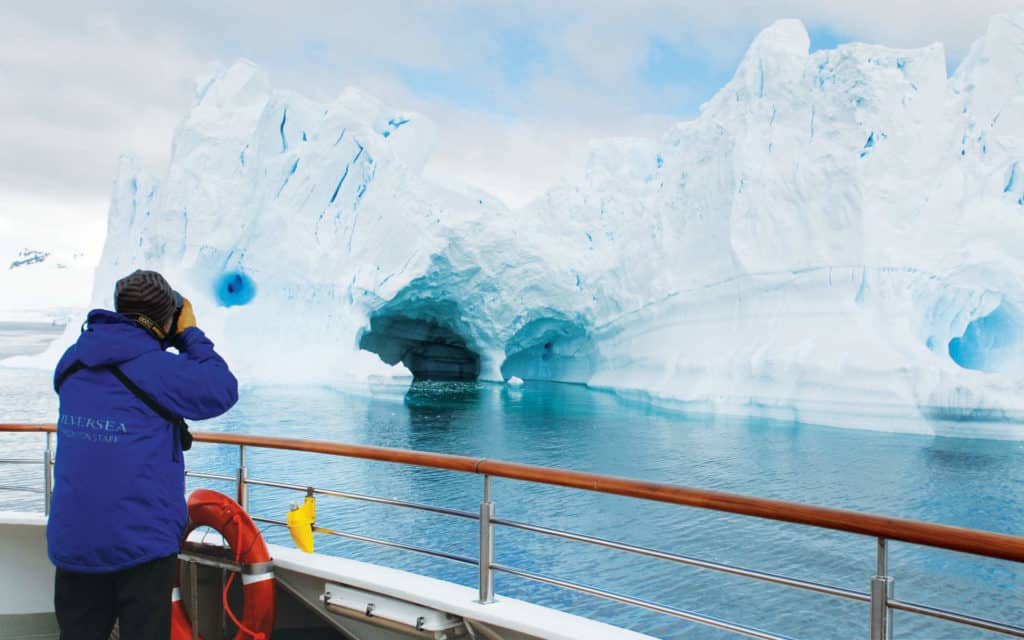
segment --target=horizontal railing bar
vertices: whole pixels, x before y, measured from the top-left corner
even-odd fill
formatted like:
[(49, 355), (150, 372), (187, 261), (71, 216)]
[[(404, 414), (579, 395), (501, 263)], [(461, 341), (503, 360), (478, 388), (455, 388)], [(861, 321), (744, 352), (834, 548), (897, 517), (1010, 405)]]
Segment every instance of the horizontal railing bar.
[(190, 477), (223, 481), (228, 481), (233, 482), (237, 481), (237, 477), (224, 475), (190, 471), (186, 471), (186, 476)]
[[(414, 552), (440, 558), (454, 561), (475, 566), (478, 564), (476, 560), (468, 557), (430, 549), (383, 540), (362, 535), (339, 531), (323, 527), (315, 527), (312, 529), (316, 532), (361, 542), (375, 544), (406, 551)], [(253, 521), (287, 527), (287, 522), (259, 517), (252, 517)]]
[[(444, 454), (318, 441), (224, 433), (195, 432), (194, 440), (200, 442), (264, 447), (406, 464), (534, 482), (731, 513), (829, 529), (1019, 562), (1024, 562), (1024, 538), (1010, 535), (788, 502), (603, 475)], [(54, 432), (54, 425), (21, 425), (0, 425), (0, 431), (29, 432)]]
[(7, 485), (0, 485), (0, 491), (23, 492), (40, 494), (45, 493), (43, 489), (28, 487), (22, 487)]
[(334, 497), (340, 497), (369, 502), (409, 508), (444, 515), (473, 520), (479, 520), (479, 514), (449, 508), (423, 504), (352, 493), (332, 490), (316, 490), (317, 493)]
[(498, 571), (530, 580), (584, 593), (643, 608), (687, 620), (693, 622), (764, 640), (793, 640), (787, 636), (773, 634), (754, 628), (732, 623), (712, 617), (670, 607), (572, 582), (501, 565), (495, 564), (491, 566), (494, 571)]
[(241, 563), (228, 560), (217, 559), (184, 551), (180, 551), (177, 556), (179, 560), (196, 563), (205, 566), (223, 569), (239, 573), (245, 568)]
[[(1024, 540), (1014, 536), (791, 503), (592, 474), (449, 455), (324, 442), (225, 434), (195, 433), (198, 442), (254, 446), (328, 454), (489, 475), (652, 500), (840, 530), (1021, 562), (1024, 557), (1017, 548)], [(612, 541), (509, 520), (494, 519), (495, 524), (591, 544), (860, 601), (869, 601), (867, 594)], [(493, 570), (618, 601), (756, 638), (788, 640), (763, 631), (554, 578), (500, 565), (492, 565)], [(1017, 637), (1024, 638), (1024, 628), (915, 603), (891, 599), (887, 602), (891, 608)], [(319, 533), (474, 565), (478, 562), (472, 558), (316, 526)], [(474, 513), (334, 490), (314, 489), (315, 493), (409, 508), (470, 519), (479, 519)], [(56, 432), (55, 425), (0, 424), (0, 432)], [(250, 479), (251, 484), (305, 491), (308, 487)], [(188, 471), (190, 477), (235, 482), (232, 476)], [(0, 485), (0, 490), (43, 494), (43, 489)], [(0, 464), (43, 464), (42, 460), (0, 459)], [(283, 521), (254, 517), (255, 521), (287, 527)], [(967, 536), (958, 542), (940, 539), (944, 536)], [(997, 549), (978, 549), (987, 542), (996, 543)], [(877, 527), (896, 527), (895, 531)], [(782, 510), (771, 513), (775, 506)]]
[(247, 479), (245, 483), (260, 486), (295, 490), (304, 492), (312, 488), (314, 493), (334, 497), (339, 497), (380, 504), (410, 508), (440, 514), (469, 519), (478, 520), (480, 516), (475, 513), (423, 504), (403, 501), (360, 494), (318, 488), (278, 482), (251, 479)]
[(801, 580), (779, 575), (696, 558), (613, 541), (597, 537), (538, 526), (516, 521), (494, 518), (492, 523), (499, 525), (614, 549), (687, 565), (801, 589), (863, 602), (871, 602), (869, 594), (815, 582)]
[(990, 620), (906, 601), (891, 599), (887, 602), (890, 608), (944, 620), (1016, 637), (1024, 638), (1024, 627), (1009, 625)]
[(20, 432), (43, 433), (56, 433), (57, 429), (55, 424), (11, 423), (2, 423), (0, 426), (0, 432)]
[(222, 433), (195, 433), (196, 441), (225, 444), (260, 446), (430, 467), (555, 485), (703, 508), (820, 527), (1017, 561), (1024, 561), (1024, 539), (1008, 535), (813, 506), (628, 479), (460, 456), (320, 441), (304, 441), (282, 438)]

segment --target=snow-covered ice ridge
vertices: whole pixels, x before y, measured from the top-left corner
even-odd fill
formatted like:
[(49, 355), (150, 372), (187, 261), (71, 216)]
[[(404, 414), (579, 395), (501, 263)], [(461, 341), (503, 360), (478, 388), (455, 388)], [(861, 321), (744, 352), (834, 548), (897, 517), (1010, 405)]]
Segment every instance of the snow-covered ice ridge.
[(422, 168), (435, 141), (431, 123), (419, 114), (395, 110), (352, 88), (328, 105), (272, 88), (257, 67), (243, 61), (199, 83), (194, 107), (176, 133), (168, 175), (159, 183), (129, 157), (122, 162), (113, 193), (106, 246), (96, 274), (93, 304), (110, 307), (113, 280), (139, 266), (159, 269), (196, 302), (199, 316), (245, 381), (322, 382), (349, 386), (407, 369), (418, 375), (580, 382), (684, 410), (770, 416), (841, 427), (1024, 439), (1024, 16), (995, 18), (951, 79), (941, 45), (906, 51), (855, 43), (809, 54), (809, 36), (800, 21), (779, 21), (757, 36), (732, 79), (691, 121), (677, 124), (659, 140), (615, 139), (593, 143), (582, 183), (561, 185), (522, 210), (512, 211), (486, 193), (451, 192), (422, 179)]

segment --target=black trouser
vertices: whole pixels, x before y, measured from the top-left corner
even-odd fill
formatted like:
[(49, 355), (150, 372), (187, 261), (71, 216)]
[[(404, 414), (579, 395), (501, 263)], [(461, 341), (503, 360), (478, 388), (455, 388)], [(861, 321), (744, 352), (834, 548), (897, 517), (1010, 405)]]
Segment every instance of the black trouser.
[(124, 640), (168, 640), (170, 636), (171, 594), (176, 572), (176, 555), (158, 559), (117, 572), (98, 574), (68, 572), (57, 568), (55, 582), (55, 610), (61, 633), (60, 640), (107, 640), (116, 621), (120, 621), (120, 638)]

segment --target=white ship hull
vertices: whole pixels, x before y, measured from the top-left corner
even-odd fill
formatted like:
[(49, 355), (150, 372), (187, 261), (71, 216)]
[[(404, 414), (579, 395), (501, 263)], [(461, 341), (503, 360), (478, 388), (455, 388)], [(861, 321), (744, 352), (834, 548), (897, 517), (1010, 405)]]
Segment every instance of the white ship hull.
[[(394, 569), (322, 554), (307, 554), (294, 549), (270, 544), (279, 599), (274, 637), (374, 640), (435, 639), (529, 640), (538, 639), (565, 640), (651, 640), (651, 637), (513, 599), (502, 598), (485, 605), (478, 603), (475, 589)], [(53, 605), (53, 567), (46, 556), (45, 515), (16, 512), (0, 512), (0, 640), (58, 638), (58, 630)], [(220, 570), (211, 564), (199, 565), (195, 585), (200, 633), (206, 639), (221, 637)], [(183, 573), (183, 598), (188, 609), (193, 600)], [(333, 594), (325, 603), (324, 593)], [(190, 552), (189, 558), (203, 555)]]

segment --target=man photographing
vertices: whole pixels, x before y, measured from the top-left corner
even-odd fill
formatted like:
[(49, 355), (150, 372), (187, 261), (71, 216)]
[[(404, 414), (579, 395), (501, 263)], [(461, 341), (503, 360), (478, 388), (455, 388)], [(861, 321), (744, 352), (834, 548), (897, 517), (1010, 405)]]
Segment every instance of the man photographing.
[[(55, 480), (47, 532), (49, 556), (56, 568), (55, 607), (62, 640), (106, 640), (118, 619), (122, 639), (170, 638), (171, 592), (176, 570), (176, 558), (187, 522), (183, 452), (192, 442), (183, 419), (208, 419), (224, 413), (237, 402), (237, 382), (224, 360), (214, 351), (214, 345), (197, 326), (190, 301), (179, 296), (158, 272), (138, 270), (115, 283), (115, 312), (101, 309), (91, 310), (79, 340), (66, 351), (55, 371), (54, 386), (60, 398)], [(174, 345), (179, 355), (163, 350)]]

